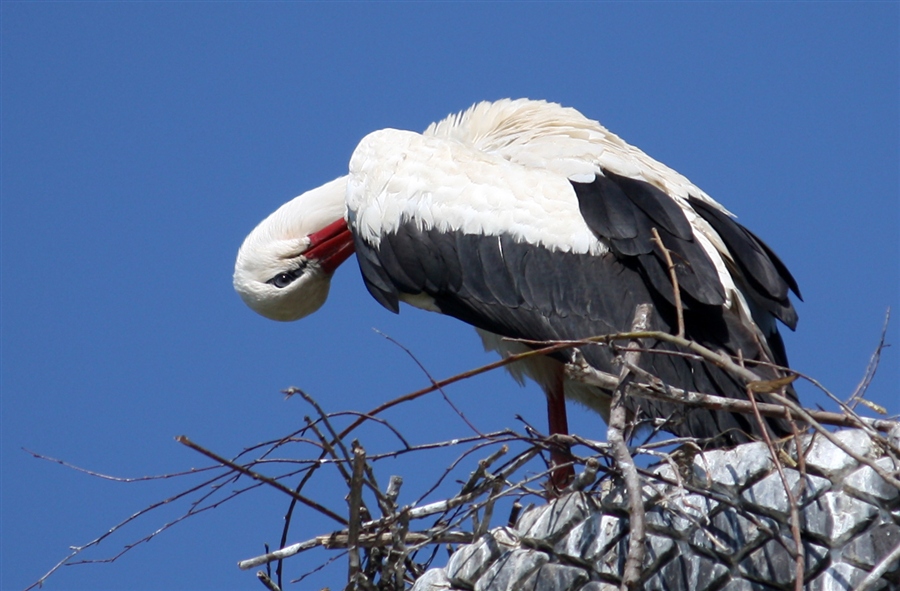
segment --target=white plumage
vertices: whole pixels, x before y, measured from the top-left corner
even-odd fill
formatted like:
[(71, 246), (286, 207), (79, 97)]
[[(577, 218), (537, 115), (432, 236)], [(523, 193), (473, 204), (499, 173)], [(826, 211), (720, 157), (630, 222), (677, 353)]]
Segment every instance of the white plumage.
[[(706, 345), (751, 360), (787, 364), (775, 321), (776, 317), (793, 328), (797, 318), (787, 293), (798, 289), (789, 272), (765, 244), (731, 219), (730, 213), (685, 178), (574, 110), (542, 101), (506, 100), (480, 104), (429, 126), (423, 134), (386, 128), (364, 137), (350, 158), (349, 174), (292, 200), (264, 220), (247, 238), (236, 260), (234, 286), (251, 308), (273, 319), (292, 320), (313, 312), (323, 303), (332, 270), (355, 249), (367, 289), (386, 308), (398, 312), (398, 301), (457, 317), (477, 327), (487, 347), (505, 354), (524, 348), (501, 337), (556, 340), (627, 330), (637, 303), (653, 304), (654, 329), (674, 330), (673, 288), (660, 251), (649, 238), (657, 228), (674, 259), (684, 303), (687, 335)], [(641, 401), (631, 406), (638, 416), (667, 420), (663, 428), (677, 434), (716, 438), (718, 444), (733, 443), (760, 432), (753, 423), (728, 413), (678, 409), (671, 405)], [(676, 387), (742, 398), (744, 386), (720, 370), (678, 356), (644, 354), (641, 365)], [(514, 376), (529, 375), (541, 384), (552, 402), (563, 382), (562, 367), (570, 358), (563, 354), (510, 368)], [(609, 392), (566, 381), (565, 394), (606, 415)], [(581, 350), (590, 364), (601, 371), (612, 371), (612, 353), (597, 346)], [(672, 346), (648, 342), (646, 346), (671, 351)], [(770, 428), (779, 433), (785, 426), (771, 420)], [(766, 369), (761, 373), (777, 378), (779, 371)]]

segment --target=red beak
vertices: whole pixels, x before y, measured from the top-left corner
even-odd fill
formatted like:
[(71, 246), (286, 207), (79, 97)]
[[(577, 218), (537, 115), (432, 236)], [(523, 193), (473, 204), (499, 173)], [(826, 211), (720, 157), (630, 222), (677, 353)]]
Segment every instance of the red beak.
[(309, 235), (310, 247), (303, 253), (308, 259), (318, 261), (322, 269), (327, 273), (331, 274), (341, 264), (354, 253), (353, 238), (345, 220), (341, 218), (322, 229)]

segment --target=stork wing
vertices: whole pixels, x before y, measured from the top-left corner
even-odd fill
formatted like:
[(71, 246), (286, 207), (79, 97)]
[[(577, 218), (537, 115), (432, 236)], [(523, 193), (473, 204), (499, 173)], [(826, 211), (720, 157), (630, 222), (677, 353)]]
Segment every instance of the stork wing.
[[(771, 351), (764, 335), (747, 314), (736, 312), (740, 302), (727, 303), (721, 270), (728, 264), (734, 272), (761, 272), (752, 280), (740, 279), (779, 304), (783, 316), (792, 310), (783, 285), (794, 287), (793, 279), (762, 243), (712, 206), (699, 212), (710, 225), (728, 229), (717, 240), (737, 247), (733, 260), (712, 261), (681, 206), (655, 185), (604, 170), (589, 183), (575, 183), (551, 171), (520, 166), (503, 158), (473, 150), (458, 142), (388, 129), (364, 138), (351, 160), (348, 188), (348, 215), (364, 280), (373, 297), (396, 313), (402, 300), (455, 317), (472, 325), (506, 337), (543, 341), (567, 340), (628, 331), (637, 305), (652, 304), (652, 329), (675, 333), (676, 317), (672, 283), (661, 251), (650, 239), (655, 227), (673, 259), (683, 301), (686, 336), (707, 347), (752, 360), (785, 362), (776, 330)], [(646, 343), (662, 353), (644, 353), (639, 364), (672, 387), (746, 399), (744, 385), (719, 368), (673, 352), (675, 348), (667, 343)], [(744, 416), (703, 410), (685, 411), (669, 404), (642, 400), (637, 403), (645, 414), (659, 417), (680, 414), (680, 422), (667, 429), (680, 435), (715, 437), (730, 429), (757, 434), (760, 429)], [(609, 348), (596, 346), (581, 351), (590, 364), (601, 371), (617, 373)], [(764, 378), (780, 377), (779, 372), (761, 367)], [(774, 420), (771, 427), (780, 434), (788, 427)], [(730, 291), (738, 289), (727, 274)]]

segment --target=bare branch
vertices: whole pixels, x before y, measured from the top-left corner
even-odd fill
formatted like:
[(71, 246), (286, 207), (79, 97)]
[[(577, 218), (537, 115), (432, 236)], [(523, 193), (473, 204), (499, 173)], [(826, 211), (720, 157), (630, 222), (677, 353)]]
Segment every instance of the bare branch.
[[(864, 398), (866, 392), (874, 376), (880, 361), (882, 351), (886, 345), (885, 341), (890, 317), (891, 310), (889, 306), (886, 312), (881, 334), (878, 344), (870, 359), (863, 377), (861, 381), (846, 403), (851, 408), (855, 408), (857, 403), (861, 403), (872, 408), (871, 403)], [(879, 407), (876, 411), (882, 414), (887, 414)]]
[(868, 591), (871, 589), (875, 589), (877, 584), (883, 580), (882, 577), (886, 572), (894, 567), (900, 560), (900, 543), (898, 543), (867, 575), (859, 584), (856, 591)]
[(97, 472), (68, 463), (63, 460), (44, 455), (22, 447), (21, 449), (35, 458), (57, 464), (62, 466), (87, 475), (105, 480), (124, 483), (131, 483), (156, 480), (162, 480), (197, 474), (220, 468), (218, 466), (209, 466), (202, 468), (193, 468), (185, 471), (154, 475), (139, 477), (121, 477), (113, 476)]
[(350, 493), (348, 497), (349, 513), (348, 543), (349, 569), (348, 576), (349, 588), (359, 584), (361, 575), (359, 553), (357, 544), (360, 531), (360, 508), (362, 497), (362, 483), (366, 458), (365, 451), (357, 441), (353, 440), (353, 452), (354, 456), (352, 477), (350, 483)]
[(451, 408), (473, 432), (480, 435), (480, 431), (475, 425), (471, 423), (465, 415), (452, 401), (446, 393), (441, 385), (435, 380), (427, 369), (411, 351), (392, 337), (376, 329), (372, 329), (378, 334), (385, 338), (405, 352), (416, 364), (426, 376), (434, 387), (440, 392), (444, 400)]
[(177, 436), (176, 441), (230, 468), (235, 471), (248, 476), (256, 480), (267, 484), (288, 495), (292, 498), (343, 524), (347, 524), (347, 521), (332, 511), (322, 506), (308, 498), (288, 488), (276, 480), (255, 472), (222, 457), (189, 440), (186, 436)]
[[(764, 420), (756, 407), (756, 402), (753, 388), (748, 385), (746, 392), (750, 402), (754, 407), (754, 413), (773, 462), (778, 473), (789, 502), (791, 521), (791, 528), (795, 550), (793, 554), (795, 561), (795, 591), (803, 591), (804, 556), (802, 542), (799, 529), (800, 521), (797, 499), (793, 492), (785, 474), (781, 461), (770, 436), (769, 431)], [(800, 478), (801, 494), (806, 480)]]
[[(607, 438), (612, 448), (612, 453), (623, 476), (628, 500), (630, 533), (627, 556), (622, 575), (621, 590), (626, 591), (636, 589), (640, 578), (641, 567), (645, 553), (645, 519), (641, 485), (634, 462), (625, 441), (626, 413), (625, 396), (626, 389), (634, 374), (629, 370), (629, 366), (637, 366), (640, 354), (629, 350), (623, 356), (628, 365), (623, 364), (619, 379), (619, 384), (613, 392)], [(633, 333), (647, 328), (650, 322), (651, 308), (649, 304), (639, 304), (636, 309), (632, 325)], [(641, 345), (635, 341), (636, 347)]]
[(676, 273), (676, 269), (672, 259), (670, 250), (664, 245), (656, 227), (651, 227), (652, 241), (657, 244), (665, 259), (672, 284), (674, 301), (677, 315), (677, 331), (676, 336), (681, 338), (685, 336), (685, 331), (683, 314), (683, 310), (680, 291)]
[(260, 571), (256, 573), (257, 577), (262, 583), (269, 591), (281, 591), (281, 589), (264, 571)]

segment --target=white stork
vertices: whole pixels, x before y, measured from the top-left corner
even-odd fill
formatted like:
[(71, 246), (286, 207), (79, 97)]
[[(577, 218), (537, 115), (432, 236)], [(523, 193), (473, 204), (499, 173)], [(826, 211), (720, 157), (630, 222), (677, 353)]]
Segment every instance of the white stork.
[[(360, 142), (349, 161), (349, 174), (301, 195), (280, 207), (250, 233), (237, 255), (234, 288), (251, 308), (269, 318), (288, 322), (315, 312), (325, 301), (334, 269), (355, 251), (364, 282), (374, 299), (397, 314), (400, 302), (455, 317), (476, 327), (486, 347), (506, 355), (526, 348), (502, 337), (540, 341), (568, 340), (629, 330), (638, 304), (652, 304), (651, 329), (675, 333), (676, 309), (667, 261), (651, 238), (654, 227), (672, 256), (682, 302), (686, 337), (717, 351), (784, 366), (788, 364), (775, 319), (794, 329), (798, 318), (787, 291), (800, 295), (795, 280), (773, 251), (694, 184), (573, 109), (542, 101), (505, 100), (481, 103), (430, 126), (424, 133), (387, 129), (371, 133)], [(681, 408), (671, 404), (636, 398), (629, 402), (632, 412), (645, 418), (667, 419), (662, 428), (677, 435), (710, 438), (718, 445), (731, 445), (761, 433), (752, 418), (720, 411)], [(610, 392), (564, 377), (564, 364), (573, 360), (572, 351), (513, 365), (509, 369), (520, 382), (525, 375), (539, 383), (547, 394), (552, 433), (566, 431), (564, 395), (608, 417)], [(676, 354), (641, 354), (639, 365), (673, 387), (746, 399), (745, 384), (718, 367)], [(591, 346), (580, 349), (583, 359), (599, 371), (617, 374), (609, 347)], [(771, 419), (768, 427), (777, 435), (788, 432), (786, 423)], [(670, 353), (676, 347), (657, 341), (644, 346)], [(773, 368), (756, 367), (763, 378), (781, 377)]]

